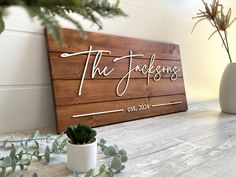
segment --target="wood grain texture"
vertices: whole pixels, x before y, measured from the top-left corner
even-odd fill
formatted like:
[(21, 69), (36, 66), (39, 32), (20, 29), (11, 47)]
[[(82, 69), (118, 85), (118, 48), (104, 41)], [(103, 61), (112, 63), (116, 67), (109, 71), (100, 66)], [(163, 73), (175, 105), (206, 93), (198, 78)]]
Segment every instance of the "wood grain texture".
[[(52, 72), (53, 79), (81, 79), (83, 70), (84, 70), (84, 66), (87, 58), (88, 57), (84, 55), (77, 57), (79, 56), (74, 56), (67, 58), (62, 58), (60, 57), (61, 53), (50, 53), (50, 60), (52, 67), (53, 65)], [(115, 58), (106, 56), (104, 57), (103, 57), (99, 64), (100, 69), (101, 68), (108, 67), (108, 69), (116, 68), (110, 75), (105, 78), (120, 78), (124, 76), (128, 71), (128, 67), (129, 61), (127, 60), (122, 60), (115, 63), (111, 61)], [(178, 73), (178, 77), (183, 77), (182, 67), (180, 61), (173, 61), (162, 59), (161, 61), (160, 59), (155, 61), (154, 66), (154, 67), (161, 66), (167, 66), (171, 67), (176, 66), (181, 70)], [(132, 63), (132, 67), (134, 67), (138, 65), (142, 66), (143, 65), (148, 65), (149, 63), (149, 59), (135, 58)], [(91, 79), (92, 67), (94, 59), (94, 56), (89, 62), (88, 69), (85, 78), (87, 79)], [(132, 72), (131, 77), (132, 78), (144, 78), (148, 76), (144, 75), (143, 75), (139, 72)], [(171, 74), (163, 73), (162, 76), (163, 78), (170, 77)], [(97, 75), (96, 74), (95, 79), (103, 78), (103, 76)], [(153, 72), (150, 76), (152, 78), (154, 74)]]
[(179, 46), (176, 44), (163, 43), (154, 41), (139, 39), (110, 35), (106, 35), (99, 33), (87, 32), (87, 38), (82, 39), (79, 32), (75, 30), (69, 29), (61, 29), (64, 36), (65, 42), (63, 46), (54, 42), (50, 36), (48, 40), (49, 52), (69, 52), (71, 53), (81, 51), (87, 51), (89, 46), (93, 46), (93, 49), (100, 50), (105, 49), (109, 49), (113, 53), (109, 56), (123, 56), (127, 55), (130, 50), (135, 54), (141, 53), (145, 55), (144, 56), (148, 58), (154, 53), (156, 54), (158, 58), (163, 58), (173, 60), (180, 60), (180, 53)]
[[(150, 80), (150, 84), (148, 86), (146, 79), (131, 79), (127, 90), (123, 96), (119, 97), (116, 94), (116, 87), (119, 81), (119, 80), (110, 79), (108, 80), (85, 80), (83, 86), (82, 95), (78, 97), (78, 88), (80, 84), (80, 80), (58, 80), (54, 81), (55, 94), (56, 104), (58, 106), (78, 104), (85, 103), (99, 102), (103, 101), (124, 100), (138, 98), (143, 98), (155, 96), (173, 95), (180, 94), (184, 94), (184, 85), (183, 80), (184, 79), (180, 78), (176, 81), (172, 81), (169, 79), (162, 79), (156, 82)], [(125, 87), (125, 83), (123, 83), (120, 88), (121, 92), (124, 87)], [(168, 90), (167, 88), (168, 85)]]
[[(185, 95), (175, 95), (177, 96), (153, 97), (136, 99), (132, 99), (119, 101), (108, 102), (100, 102), (96, 103), (82, 104), (71, 106), (62, 106), (58, 107), (57, 112), (59, 119), (59, 132), (64, 131), (68, 125), (79, 124), (87, 124), (91, 126), (100, 126), (106, 124), (119, 123), (122, 117), (122, 121), (126, 121), (144, 118), (156, 115), (160, 115), (177, 112), (184, 111), (187, 109), (186, 103), (186, 99)], [(120, 113), (111, 113), (100, 115), (95, 115), (87, 116), (76, 118), (72, 118), (72, 115), (74, 115), (100, 112), (112, 110), (117, 110), (120, 109), (124, 109), (124, 111)], [(138, 109), (138, 105), (148, 104), (150, 105), (150, 109), (145, 110), (141, 110), (133, 112), (127, 112), (127, 108), (135, 105)], [(180, 104), (163, 106), (159, 107), (151, 107), (153, 105), (168, 103), (171, 102), (183, 102)]]
[[(180, 57), (179, 45), (146, 40), (88, 32), (86, 38), (81, 38), (77, 30), (61, 29), (65, 39), (65, 43), (63, 46), (55, 43), (46, 31), (49, 60), (54, 97), (56, 119), (58, 132), (64, 131), (67, 126), (80, 123), (92, 126), (98, 126), (147, 117), (177, 112), (187, 110), (187, 104), (185, 92), (182, 67)], [(140, 111), (134, 111), (128, 112), (127, 109), (133, 106), (149, 106), (156, 103), (172, 104), (176, 100), (182, 104), (164, 105)], [(107, 50), (112, 52), (110, 54), (104, 53), (101, 55), (95, 52), (90, 55), (86, 53), (78, 54), (78, 52), (88, 51), (88, 49), (93, 50)], [(65, 53), (70, 54), (77, 53), (76, 56), (62, 57)], [(77, 119), (72, 119), (73, 115), (84, 115)], [(131, 52), (140, 56), (127, 57)], [(117, 109), (122, 110), (117, 113)]]

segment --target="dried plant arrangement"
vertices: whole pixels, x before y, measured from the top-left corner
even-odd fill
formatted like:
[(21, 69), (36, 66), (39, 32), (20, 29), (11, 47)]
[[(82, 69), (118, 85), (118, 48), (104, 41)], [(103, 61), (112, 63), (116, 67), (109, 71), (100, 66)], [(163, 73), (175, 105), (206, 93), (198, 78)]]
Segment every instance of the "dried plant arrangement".
[(201, 1), (203, 2), (205, 9), (203, 10), (199, 9), (199, 13), (198, 11), (197, 16), (193, 17), (193, 19), (198, 19), (198, 20), (194, 25), (192, 31), (193, 32), (198, 23), (204, 21), (204, 20), (208, 20), (210, 23), (215, 29), (215, 31), (210, 35), (208, 39), (212, 39), (211, 38), (214, 34), (218, 33), (222, 41), (224, 48), (225, 48), (229, 58), (231, 64), (232, 62), (232, 58), (231, 58), (229, 45), (228, 38), (228, 28), (233, 24), (236, 19), (236, 18), (233, 18), (233, 20), (231, 20), (231, 8), (229, 8), (226, 14), (225, 14), (223, 5), (219, 3), (219, 0), (213, 0), (211, 4), (206, 3), (204, 0)]

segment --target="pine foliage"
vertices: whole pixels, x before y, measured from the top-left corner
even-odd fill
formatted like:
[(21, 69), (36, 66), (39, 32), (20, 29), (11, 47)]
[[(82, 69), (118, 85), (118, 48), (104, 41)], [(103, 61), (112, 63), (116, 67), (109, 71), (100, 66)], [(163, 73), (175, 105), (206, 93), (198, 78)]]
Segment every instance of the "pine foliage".
[(112, 18), (118, 16), (127, 16), (119, 7), (119, 0), (115, 4), (111, 4), (108, 0), (0, 0), (0, 33), (4, 31), (5, 26), (4, 21), (4, 17), (7, 13), (7, 9), (12, 6), (20, 6), (24, 8), (32, 18), (37, 18), (41, 23), (49, 32), (52, 36), (55, 41), (62, 42), (63, 38), (60, 32), (60, 25), (56, 17), (57, 16), (62, 18), (70, 22), (75, 25), (78, 30), (84, 35), (84, 31), (82, 26), (78, 20), (79, 19), (72, 18), (69, 14), (77, 14), (97, 25), (102, 30), (102, 24), (100, 20), (101, 17)]

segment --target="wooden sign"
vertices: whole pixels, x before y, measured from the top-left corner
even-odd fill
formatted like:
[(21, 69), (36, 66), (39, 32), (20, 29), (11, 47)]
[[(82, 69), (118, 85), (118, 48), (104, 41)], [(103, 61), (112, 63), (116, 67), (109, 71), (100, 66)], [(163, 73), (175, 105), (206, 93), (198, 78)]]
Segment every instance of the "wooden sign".
[(64, 37), (65, 44), (62, 46), (54, 42), (46, 30), (46, 35), (54, 100), (57, 125), (57, 132), (63, 132), (69, 125), (76, 124), (86, 124), (92, 126), (98, 126), (143, 118), (160, 115), (178, 112), (187, 110), (187, 106), (180, 55), (179, 45), (138, 39), (88, 32), (86, 38), (82, 38), (77, 30), (66, 29), (62, 29)]

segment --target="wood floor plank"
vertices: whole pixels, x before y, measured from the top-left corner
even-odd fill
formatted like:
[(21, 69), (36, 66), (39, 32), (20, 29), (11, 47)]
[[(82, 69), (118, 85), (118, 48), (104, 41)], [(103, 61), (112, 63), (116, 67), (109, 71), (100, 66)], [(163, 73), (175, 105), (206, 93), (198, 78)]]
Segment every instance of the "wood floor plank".
[[(199, 104), (193, 104), (189, 106), (189, 111), (175, 114), (134, 121), (96, 128), (99, 138), (104, 137), (112, 144), (117, 144), (118, 146), (127, 150), (129, 158), (125, 170), (121, 173), (116, 175), (116, 177), (235, 177), (236, 171), (236, 116), (221, 113), (217, 102), (207, 102)], [(66, 167), (66, 155), (55, 156), (51, 163), (45, 169), (43, 163), (33, 163), (32, 167), (27, 172), (28, 175), (33, 171), (38, 171), (39, 176), (46, 177), (49, 172), (53, 176), (71, 176), (71, 172)], [(14, 134), (0, 135), (0, 140), (7, 136), (9, 137), (13, 136), (27, 135), (27, 133), (12, 133)], [(98, 158), (98, 164), (106, 163), (109, 161), (99, 153)], [(1, 149), (0, 154), (2, 154)]]

